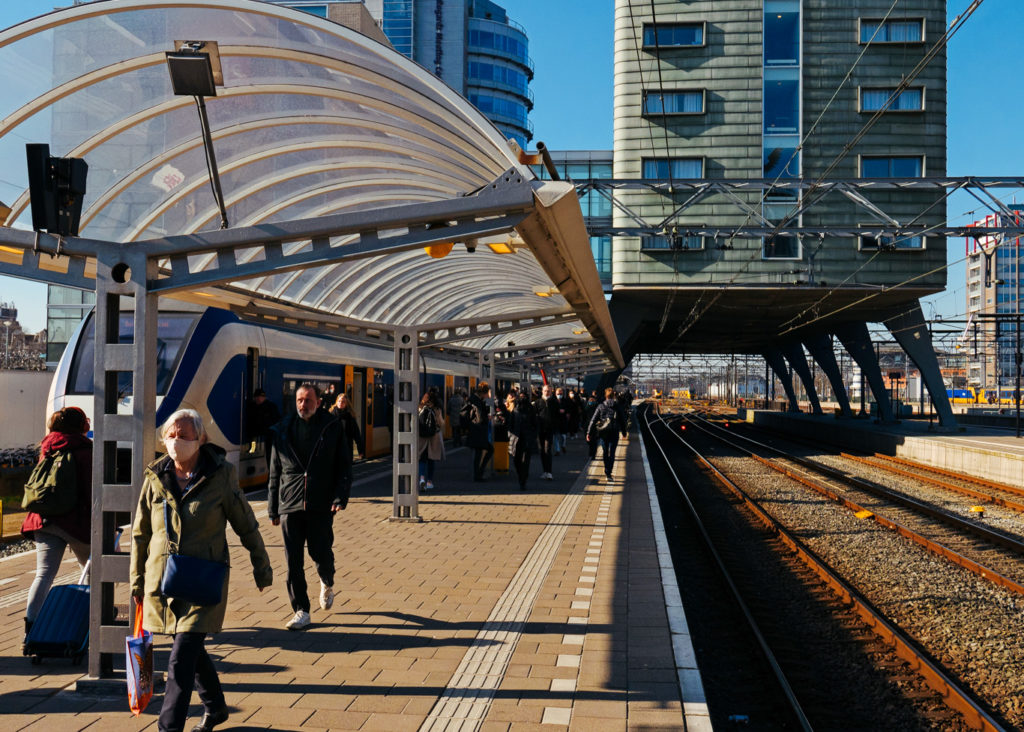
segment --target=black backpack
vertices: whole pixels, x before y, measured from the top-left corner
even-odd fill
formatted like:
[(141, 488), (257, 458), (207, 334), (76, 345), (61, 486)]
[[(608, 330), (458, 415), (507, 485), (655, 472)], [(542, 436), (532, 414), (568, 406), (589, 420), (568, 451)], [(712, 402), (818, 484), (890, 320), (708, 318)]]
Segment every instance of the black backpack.
[(418, 417), (419, 425), (419, 436), (429, 438), (439, 432), (439, 427), (434, 409), (429, 406), (425, 406), (420, 409)]
[(22, 506), (26, 510), (37, 513), (45, 518), (60, 516), (68, 513), (75, 507), (77, 500), (77, 479), (75, 466), (70, 450), (63, 449), (55, 451), (44, 457), (36, 464), (25, 485)]

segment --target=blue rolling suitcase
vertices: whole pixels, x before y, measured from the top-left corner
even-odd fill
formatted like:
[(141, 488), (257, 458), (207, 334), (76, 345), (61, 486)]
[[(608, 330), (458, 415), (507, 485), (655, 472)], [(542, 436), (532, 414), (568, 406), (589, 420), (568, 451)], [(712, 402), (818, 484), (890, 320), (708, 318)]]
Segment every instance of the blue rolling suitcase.
[(84, 583), (89, 571), (88, 562), (78, 585), (55, 585), (47, 595), (38, 615), (25, 640), (23, 654), (31, 657), (32, 663), (37, 665), (43, 657), (57, 658), (70, 658), (75, 665), (80, 662), (88, 649), (90, 590), (89, 585)]

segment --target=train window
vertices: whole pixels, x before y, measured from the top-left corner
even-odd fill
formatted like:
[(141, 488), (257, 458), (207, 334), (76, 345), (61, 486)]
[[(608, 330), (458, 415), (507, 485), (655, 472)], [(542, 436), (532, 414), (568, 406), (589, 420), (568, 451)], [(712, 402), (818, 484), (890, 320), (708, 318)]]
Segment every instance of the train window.
[[(157, 381), (156, 386), (158, 395), (165, 394), (179, 358), (182, 346), (200, 315), (196, 313), (161, 313), (158, 317), (157, 348)], [(70, 371), (67, 393), (78, 394), (89, 394), (93, 392), (95, 323), (94, 312), (82, 332), (81, 339), (75, 351)], [(131, 343), (135, 316), (131, 312), (120, 314), (118, 343)], [(131, 372), (124, 372), (119, 375), (118, 386), (118, 399), (132, 395)]]
[(381, 370), (376, 373), (373, 396), (372, 421), (372, 427), (386, 427), (390, 429), (393, 417), (394, 397), (393, 372), (389, 370)]

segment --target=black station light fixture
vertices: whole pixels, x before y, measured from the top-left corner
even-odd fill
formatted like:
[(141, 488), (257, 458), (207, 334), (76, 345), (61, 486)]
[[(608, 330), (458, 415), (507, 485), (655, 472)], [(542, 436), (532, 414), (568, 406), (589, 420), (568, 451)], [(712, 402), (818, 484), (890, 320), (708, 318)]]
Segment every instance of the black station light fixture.
[(173, 93), (178, 96), (194, 96), (200, 119), (207, 166), (214, 197), (221, 215), (221, 229), (229, 227), (204, 98), (208, 96), (216, 96), (216, 86), (223, 86), (223, 75), (220, 63), (218, 46), (216, 41), (175, 41), (175, 51), (165, 53)]

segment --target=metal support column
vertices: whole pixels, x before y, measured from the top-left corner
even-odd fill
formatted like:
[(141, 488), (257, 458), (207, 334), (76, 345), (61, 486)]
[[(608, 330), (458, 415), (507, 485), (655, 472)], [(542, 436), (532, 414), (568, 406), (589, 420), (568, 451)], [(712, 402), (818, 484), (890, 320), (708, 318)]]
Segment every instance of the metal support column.
[(939, 418), (940, 426), (949, 429), (956, 429), (958, 425), (949, 401), (929, 331), (919, 303), (915, 303), (912, 307), (883, 322), (890, 332), (919, 370), (922, 380), (929, 392), (932, 403)]
[(395, 330), (395, 367), (393, 433), (393, 521), (421, 521), (418, 511), (417, 456), (418, 422), (415, 418), (419, 396), (418, 347), (418, 331), (408, 328)]
[(783, 387), (789, 402), (788, 412), (799, 412), (798, 401), (792, 384), (792, 380), (782, 352), (776, 349), (764, 352), (763, 356), (767, 364), (776, 375)]
[(872, 346), (866, 322), (852, 322), (834, 328), (833, 333), (839, 340), (861, 370), (862, 378), (866, 378), (879, 410), (879, 415), (871, 414), (875, 418), (880, 418), (882, 422), (892, 422), (896, 420), (882, 376), (877, 356)]
[(478, 381), (486, 381), (489, 386), (494, 390), (494, 357), (492, 353), (481, 351), (478, 355)]
[(831, 385), (843, 417), (852, 417), (853, 415), (847, 392), (842, 377), (841, 371), (836, 359), (831, 336), (823, 333), (815, 337), (807, 339), (804, 344), (808, 351), (823, 370)]
[(800, 378), (805, 388), (812, 410), (812, 414), (821, 415), (822, 411), (814, 383), (813, 378), (800, 342), (793, 342), (788, 344), (784, 344), (781, 349), (787, 361)]
[[(129, 553), (114, 544), (118, 525), (133, 522), (144, 469), (155, 456), (156, 375), (157, 295), (147, 293), (147, 282), (156, 280), (156, 262), (148, 262), (144, 253), (114, 245), (103, 247), (97, 257), (94, 364), (94, 389), (93, 420), (94, 442), (91, 543), (89, 678), (96, 679), (113, 674), (113, 656), (124, 654), (124, 639), (130, 632), (128, 615), (118, 617), (116, 603), (128, 604)], [(130, 318), (133, 325), (131, 335), (122, 343), (120, 322)]]

